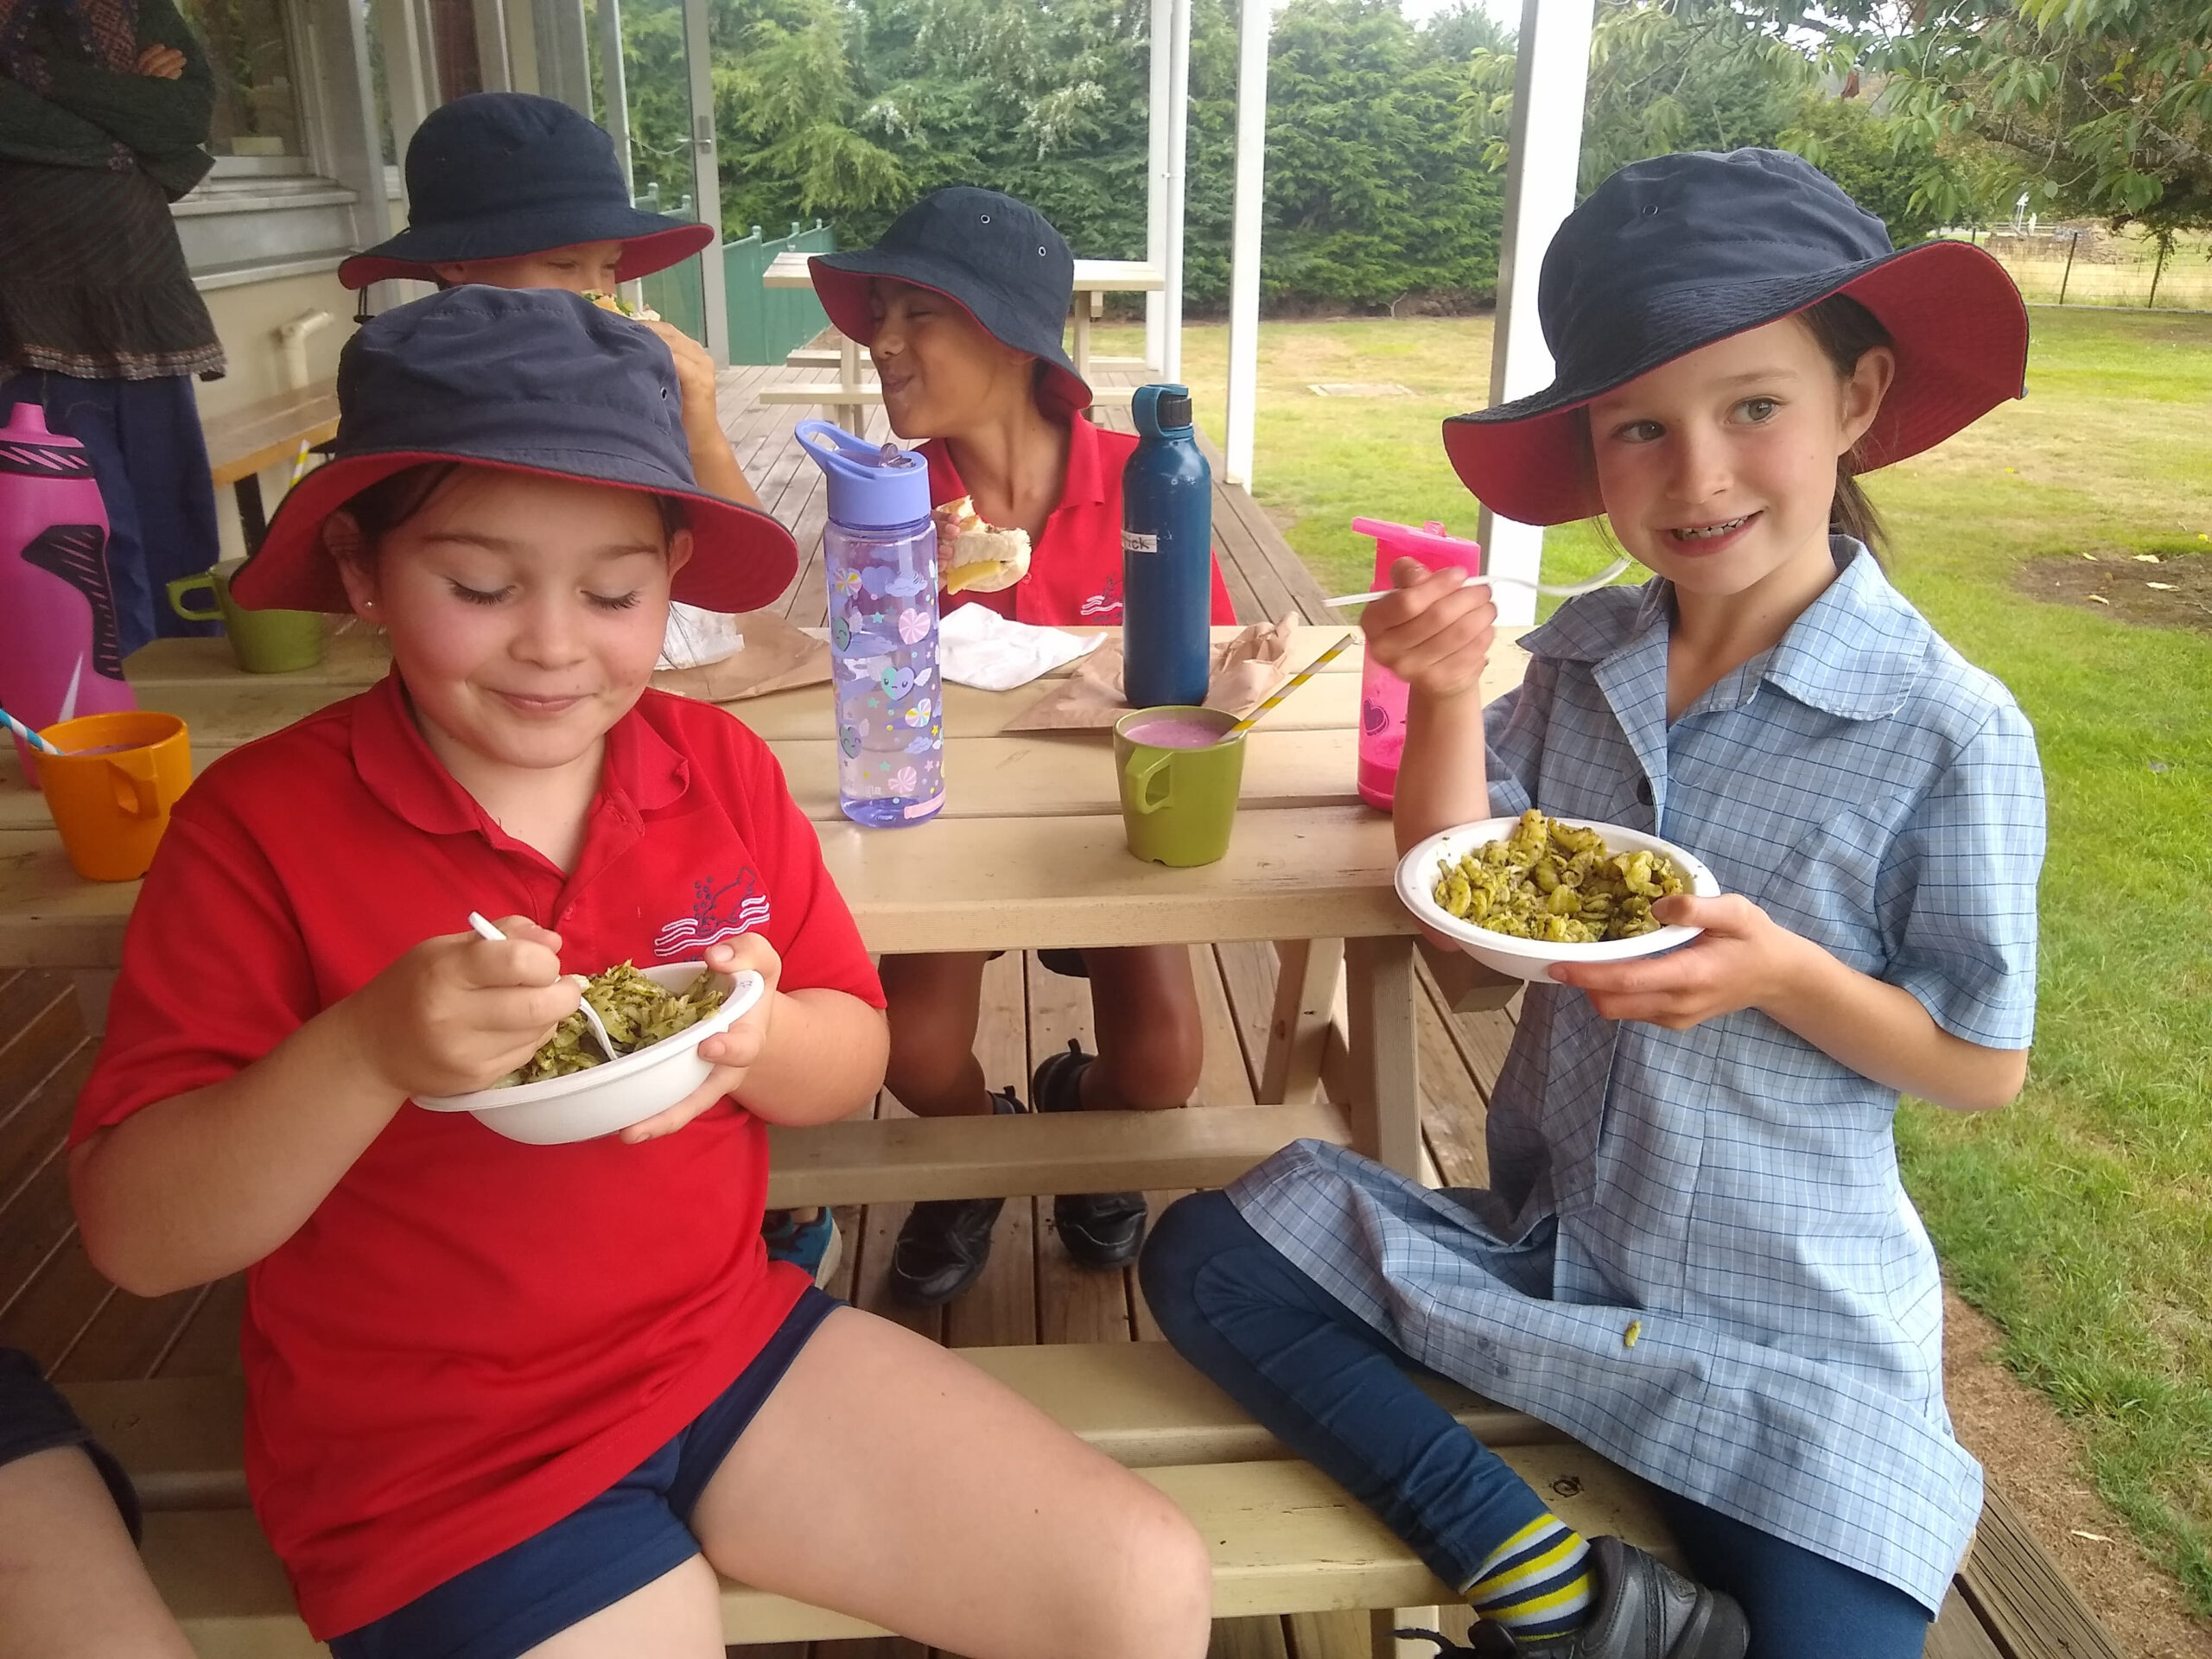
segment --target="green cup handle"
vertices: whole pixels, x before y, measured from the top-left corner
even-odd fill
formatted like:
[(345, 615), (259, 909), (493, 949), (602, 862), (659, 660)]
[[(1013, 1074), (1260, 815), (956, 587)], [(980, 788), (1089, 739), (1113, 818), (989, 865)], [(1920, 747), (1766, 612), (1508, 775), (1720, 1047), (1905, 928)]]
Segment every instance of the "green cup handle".
[(150, 748), (126, 752), (107, 759), (117, 808), (135, 817), (149, 818), (157, 816), (162, 807), (157, 785), (155, 753)]
[(1133, 787), (1132, 804), (1139, 814), (1150, 815), (1166, 806), (1172, 798), (1172, 774), (1166, 780), (1169, 786), (1162, 789), (1155, 799), (1152, 788), (1153, 781), (1164, 774), (1173, 758), (1172, 753), (1162, 752), (1146, 757), (1133, 752), (1125, 767), (1126, 774)]
[[(216, 578), (211, 570), (171, 581), (166, 585), (169, 601), (175, 613), (185, 620), (203, 622), (221, 621), (222, 614), (219, 607), (213, 602)], [(206, 588), (210, 597), (210, 604), (205, 611), (189, 608), (185, 602), (185, 596), (200, 587)]]

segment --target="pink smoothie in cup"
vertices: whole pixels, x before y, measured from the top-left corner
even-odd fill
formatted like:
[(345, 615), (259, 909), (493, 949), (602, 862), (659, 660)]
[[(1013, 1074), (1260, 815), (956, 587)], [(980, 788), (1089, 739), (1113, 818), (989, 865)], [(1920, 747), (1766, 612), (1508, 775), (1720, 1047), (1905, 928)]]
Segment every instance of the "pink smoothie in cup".
[(1218, 741), (1223, 728), (1213, 724), (1186, 717), (1164, 716), (1125, 727), (1123, 734), (1133, 743), (1157, 748), (1187, 749), (1210, 747)]

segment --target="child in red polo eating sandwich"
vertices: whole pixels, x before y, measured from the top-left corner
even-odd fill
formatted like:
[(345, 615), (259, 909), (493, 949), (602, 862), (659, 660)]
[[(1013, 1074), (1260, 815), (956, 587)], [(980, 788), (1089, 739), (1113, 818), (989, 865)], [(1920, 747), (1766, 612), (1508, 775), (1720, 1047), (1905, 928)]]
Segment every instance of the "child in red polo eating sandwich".
[[(499, 91), (463, 96), (432, 111), (410, 141), (406, 158), (408, 228), (340, 264), (338, 278), (349, 289), (394, 279), (519, 289), (543, 288), (612, 296), (619, 286), (679, 264), (713, 240), (714, 227), (634, 208), (608, 133), (556, 99)], [(704, 490), (749, 506), (761, 505), (718, 422), (714, 360), (702, 346), (657, 316), (636, 319), (667, 345), (677, 366), (684, 433), (695, 477)]]
[[(984, 1659), (1058, 1653), (1193, 1659), (1205, 1649), (1210, 1582), (1204, 1546), (1166, 1500), (941, 1348), (836, 1302), (762, 1249), (767, 1123), (804, 1124), (848, 1115), (878, 1087), (887, 1045), (879, 988), (856, 930), (766, 746), (720, 709), (646, 690), (671, 594), (721, 611), (754, 607), (789, 581), (796, 548), (772, 519), (701, 492), (689, 470), (670, 355), (651, 335), (569, 294), (465, 286), (372, 320), (346, 349), (336, 458), (293, 491), (233, 591), (244, 604), (347, 610), (388, 630), (395, 671), (377, 687), (217, 761), (179, 805), (132, 919), (105, 1046), (77, 1111), (70, 1171), (87, 1249), (119, 1284), (153, 1295), (244, 1269), (249, 1485), (310, 1629), (340, 1659), (720, 1658), (716, 1571)], [(540, 1147), (411, 1102), (486, 1087), (528, 1057), (579, 997), (563, 973), (703, 957), (715, 969), (760, 971), (771, 994), (700, 1052), (716, 1070), (690, 1098), (615, 1137)], [(461, 925), (473, 909), (504, 918), (493, 942)]]
[[(900, 215), (874, 247), (812, 258), (814, 287), (834, 325), (868, 346), (880, 376), (890, 427), (928, 459), (949, 607), (979, 603), (1018, 621), (1046, 626), (1115, 626), (1122, 620), (1122, 480), (1135, 437), (1096, 426), (1086, 417), (1092, 395), (1060, 346), (1073, 288), (1073, 261), (1067, 243), (1033, 207), (996, 191), (957, 186), (936, 191)], [(1046, 1058), (1030, 1079), (1035, 1110), (1157, 1109), (1184, 1106), (1198, 1078), (1204, 1052), (1197, 990), (1184, 946), (1041, 951), (1048, 969), (1090, 980), (1098, 1053), (1069, 1051)], [(1010, 1114), (1024, 1109), (1013, 1087), (990, 1090), (974, 1052), (985, 955), (937, 952), (883, 958), (892, 1037), (888, 1086), (918, 1116)], [(889, 1286), (903, 1300), (928, 1306), (957, 1298), (983, 1271), (1002, 1199), (934, 1200), (914, 1205), (895, 1247)], [(1062, 1195), (1054, 1200), (1055, 1230), (1074, 1261), (1111, 1270), (1135, 1261), (1147, 1219), (1143, 1195), (1127, 1192)], [(1211, 575), (1212, 622), (1236, 620), (1217, 565)]]

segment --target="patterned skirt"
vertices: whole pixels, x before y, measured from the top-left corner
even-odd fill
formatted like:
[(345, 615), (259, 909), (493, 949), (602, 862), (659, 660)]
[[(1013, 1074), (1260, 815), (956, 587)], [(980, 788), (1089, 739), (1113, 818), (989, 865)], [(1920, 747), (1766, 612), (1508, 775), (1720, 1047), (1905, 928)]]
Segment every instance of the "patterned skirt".
[(181, 375), (219, 376), (225, 359), (209, 312), (190, 278), (163, 191), (143, 174), (0, 160), (0, 371), (41, 370), (91, 379), (145, 379)]

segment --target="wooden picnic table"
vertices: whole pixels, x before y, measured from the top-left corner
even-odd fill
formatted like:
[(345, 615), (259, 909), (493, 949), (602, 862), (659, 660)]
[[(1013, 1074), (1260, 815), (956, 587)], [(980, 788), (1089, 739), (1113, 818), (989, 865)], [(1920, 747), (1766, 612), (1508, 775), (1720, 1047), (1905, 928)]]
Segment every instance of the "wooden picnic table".
[[(1164, 275), (1160, 266), (1140, 261), (1078, 259), (1074, 261), (1074, 301), (1071, 308), (1072, 359), (1079, 378), (1091, 380), (1091, 298), (1110, 292), (1154, 292), (1165, 288)], [(861, 346), (839, 334), (839, 379), (835, 386), (814, 385), (772, 388), (760, 394), (765, 402), (820, 404), (830, 407), (836, 423), (858, 434), (868, 404), (880, 400), (880, 388), (862, 378)], [(789, 250), (774, 257), (762, 278), (765, 288), (808, 289), (812, 287), (807, 253)]]
[[(1390, 887), (1395, 857), (1388, 819), (1361, 804), (1353, 789), (1359, 700), (1357, 651), (1349, 652), (1297, 693), (1249, 737), (1242, 807), (1228, 856), (1212, 866), (1175, 870), (1138, 861), (1125, 849), (1107, 733), (1007, 733), (1044, 687), (995, 694), (947, 686), (947, 805), (936, 821), (898, 830), (867, 830), (843, 819), (837, 804), (831, 695), (823, 683), (728, 705), (776, 751), (871, 950), (900, 952), (1277, 940), (1285, 959), (1283, 1007), (1269, 1071), (1277, 1101), (1310, 1094), (1335, 987), (1333, 944), (1308, 952), (1306, 942), (1343, 940), (1351, 1071), (1348, 1114), (1356, 1141), (1402, 1170), (1419, 1168), (1411, 986), (1414, 926)], [(72, 969), (99, 989), (115, 969), (138, 884), (86, 882), (69, 869), (39, 796), (23, 785), (11, 753), (0, 761), (0, 966)], [(192, 735), (194, 768), (373, 683), (387, 668), (378, 637), (342, 630), (319, 665), (288, 675), (254, 676), (236, 670), (221, 639), (162, 639), (134, 655), (127, 670), (142, 703), (182, 716)], [(1343, 630), (1306, 626), (1297, 632), (1292, 660), (1310, 661)], [(1493, 662), (1491, 694), (1518, 680), (1522, 659), (1509, 648)]]

